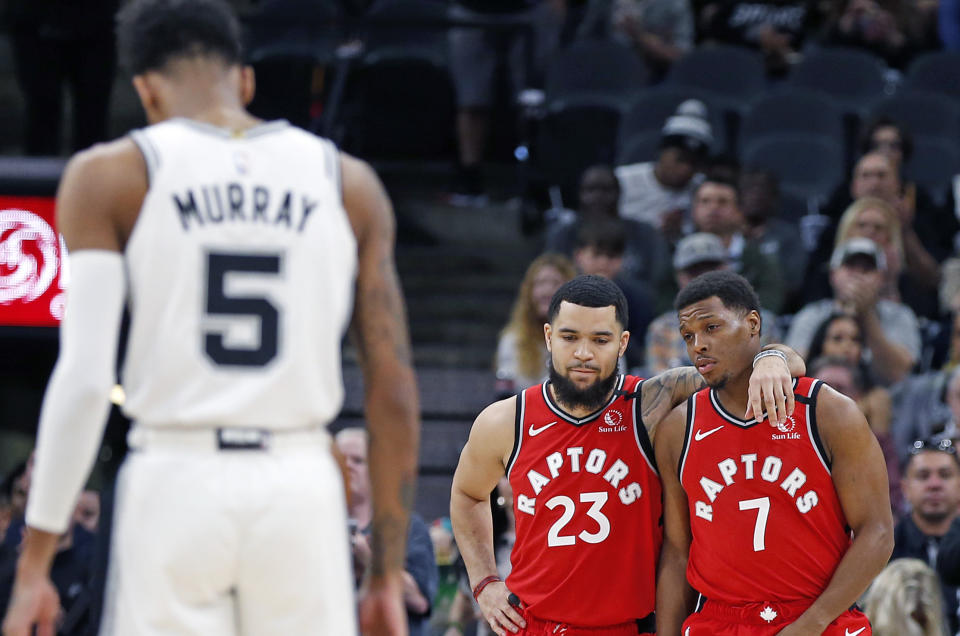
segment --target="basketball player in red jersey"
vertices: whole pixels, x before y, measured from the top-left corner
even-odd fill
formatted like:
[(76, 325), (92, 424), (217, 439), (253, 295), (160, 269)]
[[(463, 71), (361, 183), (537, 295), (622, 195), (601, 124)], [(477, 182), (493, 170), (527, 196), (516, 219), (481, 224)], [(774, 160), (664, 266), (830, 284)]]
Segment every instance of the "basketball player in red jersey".
[[(550, 381), (487, 407), (477, 418), (455, 474), (451, 497), (451, 514), (455, 535), (483, 615), (496, 633), (549, 634), (612, 636), (653, 632), (655, 574), (661, 541), (661, 502), (660, 483), (650, 443), (657, 421), (704, 384), (694, 368), (673, 369), (647, 381), (617, 373), (617, 361), (627, 347), (626, 302), (617, 285), (597, 276), (579, 276), (561, 287), (551, 301), (545, 335), (552, 362)], [(513, 489), (517, 539), (511, 555), (512, 570), (505, 584), (497, 576), (488, 496), (505, 470)], [(758, 365), (751, 391), (753, 409), (778, 413), (784, 421), (792, 410), (790, 374), (780, 355)], [(787, 348), (792, 362), (790, 369), (800, 376), (805, 369), (801, 358)]]
[(704, 273), (681, 291), (675, 302), (689, 355), (708, 385), (670, 413), (656, 435), (656, 455), (663, 483), (665, 534), (657, 593), (658, 633), (673, 636), (795, 636), (799, 635), (870, 636), (871, 628), (863, 613), (851, 607), (888, 560), (894, 544), (885, 463), (879, 446), (856, 403), (815, 379), (800, 377), (793, 388), (798, 409), (776, 430), (737, 416), (745, 407), (743, 396), (759, 346), (760, 321), (758, 297), (747, 281), (733, 272)]

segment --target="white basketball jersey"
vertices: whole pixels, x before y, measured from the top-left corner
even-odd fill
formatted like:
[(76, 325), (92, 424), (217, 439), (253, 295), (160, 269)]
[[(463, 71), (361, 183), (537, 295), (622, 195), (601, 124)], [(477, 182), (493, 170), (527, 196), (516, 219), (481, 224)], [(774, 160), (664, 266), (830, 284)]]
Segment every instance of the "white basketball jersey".
[(338, 152), (332, 143), (280, 121), (263, 124), (239, 134), (185, 119), (174, 119), (131, 133), (148, 163), (149, 188), (124, 254), (130, 283), (131, 329), (122, 373), (127, 415), (143, 425), (236, 426), (295, 428), (327, 423), (338, 414), (343, 398), (340, 346), (352, 309), (356, 264), (356, 241), (342, 203)]

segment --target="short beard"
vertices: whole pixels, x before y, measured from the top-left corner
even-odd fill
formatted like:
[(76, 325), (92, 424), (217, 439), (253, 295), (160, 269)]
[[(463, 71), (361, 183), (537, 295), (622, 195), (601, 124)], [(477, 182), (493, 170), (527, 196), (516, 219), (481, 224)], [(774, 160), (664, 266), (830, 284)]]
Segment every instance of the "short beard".
[(726, 386), (729, 380), (729, 376), (725, 375), (713, 383), (707, 382), (708, 387), (716, 391), (721, 390)]
[(618, 375), (616, 367), (607, 377), (599, 379), (590, 386), (584, 389), (580, 389), (568, 378), (561, 375), (551, 360), (550, 369), (550, 382), (554, 390), (557, 401), (563, 406), (569, 409), (577, 409), (581, 408), (590, 411), (596, 410), (604, 405), (617, 381)]

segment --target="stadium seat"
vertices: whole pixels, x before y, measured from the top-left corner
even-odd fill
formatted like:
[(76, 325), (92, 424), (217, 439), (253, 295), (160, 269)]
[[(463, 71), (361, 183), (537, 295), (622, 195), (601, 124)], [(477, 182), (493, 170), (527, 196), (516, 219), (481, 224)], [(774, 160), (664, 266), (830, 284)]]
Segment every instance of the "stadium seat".
[(588, 39), (576, 41), (553, 58), (547, 67), (544, 90), (547, 106), (572, 105), (575, 100), (578, 105), (602, 104), (623, 109), (637, 96), (647, 81), (647, 70), (641, 59), (632, 49), (614, 42)]
[(882, 60), (862, 50), (839, 47), (829, 47), (810, 50), (791, 72), (787, 80), (789, 85), (811, 89), (827, 94), (842, 108), (845, 114), (862, 116), (871, 105), (885, 94), (887, 68)]
[(763, 137), (780, 133), (807, 133), (842, 140), (844, 135), (843, 118), (838, 108), (829, 98), (816, 92), (798, 88), (787, 88), (782, 90), (760, 96), (752, 102), (742, 118), (738, 148), (744, 148), (752, 142)]
[(743, 165), (759, 166), (774, 173), (779, 178), (781, 191), (806, 199), (826, 200), (845, 174), (842, 142), (834, 138), (801, 133), (783, 133), (764, 137), (750, 143), (742, 152)]
[(907, 72), (906, 85), (910, 90), (940, 93), (956, 100), (960, 100), (960, 53), (940, 51), (927, 53), (917, 57), (910, 65)]
[(952, 180), (955, 175), (960, 174), (960, 149), (955, 138), (943, 138), (917, 137), (914, 141), (913, 155), (904, 167), (904, 173), (907, 178), (928, 189), (935, 202), (941, 204), (945, 202), (948, 191), (952, 184)]
[(622, 134), (618, 136), (618, 145), (616, 157), (616, 165), (626, 165), (656, 160), (658, 156), (659, 146), (662, 136), (660, 130), (648, 130), (637, 132), (630, 136), (626, 136)]
[(599, 163), (611, 164), (614, 159), (616, 136), (621, 114), (618, 108), (600, 104), (586, 105), (564, 105), (548, 107), (548, 112), (539, 125), (538, 139), (535, 151), (536, 166), (549, 185), (560, 186), (565, 198), (572, 200), (580, 174), (589, 166)]
[(365, 14), (372, 19), (365, 29), (365, 49), (357, 62), (347, 67), (342, 103), (330, 105), (343, 113), (337, 119), (338, 136), (344, 148), (366, 158), (387, 159), (452, 159), (455, 149), (455, 105), (454, 90), (447, 62), (446, 35), (441, 23), (447, 14), (446, 4), (431, 0), (378, 0)]
[(724, 45), (709, 45), (694, 49), (674, 64), (666, 80), (669, 85), (699, 88), (714, 94), (714, 99), (722, 101), (725, 107), (742, 110), (750, 99), (765, 89), (766, 81), (763, 61), (759, 53), (740, 47)]
[(887, 116), (913, 136), (938, 137), (953, 139), (960, 139), (960, 104), (941, 94), (908, 90), (881, 101), (874, 106), (871, 111), (872, 117)]

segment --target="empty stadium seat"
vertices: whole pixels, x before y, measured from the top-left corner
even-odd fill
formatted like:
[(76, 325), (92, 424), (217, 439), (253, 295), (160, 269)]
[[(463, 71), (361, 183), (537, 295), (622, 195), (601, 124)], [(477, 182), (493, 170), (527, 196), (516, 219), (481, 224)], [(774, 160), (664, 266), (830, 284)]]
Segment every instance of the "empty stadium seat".
[(788, 88), (776, 92), (760, 96), (752, 102), (742, 118), (738, 147), (743, 148), (762, 137), (781, 133), (808, 133), (842, 140), (844, 133), (843, 119), (840, 111), (828, 97), (813, 91), (797, 88)]
[(960, 140), (960, 104), (944, 95), (930, 92), (907, 90), (881, 101), (874, 106), (870, 113), (875, 117), (883, 115), (893, 120), (900, 126), (914, 136), (941, 137)]
[(844, 159), (841, 141), (833, 138), (801, 133), (783, 133), (767, 136), (750, 143), (742, 152), (743, 165), (758, 166), (774, 173), (779, 178), (781, 190), (802, 198), (814, 198), (824, 202), (844, 176)]
[(907, 72), (906, 85), (910, 90), (927, 91), (943, 94), (953, 99), (960, 100), (960, 53), (940, 51), (927, 53), (917, 57), (910, 65)]
[(845, 112), (860, 116), (877, 100), (885, 95), (887, 67), (881, 59), (861, 50), (841, 47), (829, 47), (810, 50), (804, 54), (804, 58), (791, 72), (787, 81), (792, 86), (803, 87), (825, 93), (835, 100)]

